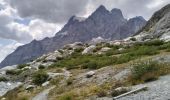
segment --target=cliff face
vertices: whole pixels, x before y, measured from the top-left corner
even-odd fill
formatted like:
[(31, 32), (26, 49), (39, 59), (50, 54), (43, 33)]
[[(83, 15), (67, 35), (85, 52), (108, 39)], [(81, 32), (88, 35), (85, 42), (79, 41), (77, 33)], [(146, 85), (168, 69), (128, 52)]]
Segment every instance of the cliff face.
[(90, 15), (87, 19), (74, 16), (70, 18), (70, 19), (66, 25), (52, 38), (46, 38), (40, 41), (35, 40), (30, 43), (20, 47), (12, 53), (6, 57), (4, 61), (1, 62), (0, 67), (4, 67), (5, 66), (19, 64), (28, 62), (42, 55), (56, 50), (64, 46), (64, 45), (76, 42), (88, 42), (92, 40), (94, 38), (101, 37), (105, 39), (112, 40), (119, 39), (123, 39), (127, 37), (131, 36), (140, 29), (146, 24), (146, 21), (141, 17), (136, 17), (129, 20), (125, 19), (120, 9), (113, 9), (109, 12), (104, 6), (100, 6), (95, 12)]
[(148, 38), (158, 38), (168, 41), (170, 40), (170, 4), (167, 5), (158, 11), (154, 13), (150, 20), (148, 22), (145, 27), (142, 28), (142, 30), (140, 30), (137, 34), (146, 36)]

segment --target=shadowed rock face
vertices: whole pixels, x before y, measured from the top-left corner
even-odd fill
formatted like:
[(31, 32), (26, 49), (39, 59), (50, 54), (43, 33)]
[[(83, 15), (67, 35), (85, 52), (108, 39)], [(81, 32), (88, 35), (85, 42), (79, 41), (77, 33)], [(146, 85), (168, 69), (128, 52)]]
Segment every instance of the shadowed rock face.
[(110, 40), (121, 39), (123, 39), (129, 36), (131, 36), (145, 25), (146, 21), (141, 17), (136, 17), (129, 20), (125, 19), (120, 9), (113, 9), (109, 12), (104, 6), (100, 6), (99, 8), (86, 19), (77, 17), (75, 16), (71, 17), (66, 25), (52, 38), (46, 38), (40, 41), (35, 40), (30, 43), (23, 46), (19, 47), (12, 53), (5, 58), (5, 59), (0, 65), (2, 67), (10, 65), (25, 63), (30, 61), (42, 55), (56, 50), (64, 46), (64, 45), (76, 42), (88, 42), (95, 38), (99, 37)]
[(158, 11), (153, 14), (153, 15), (146, 25), (146, 26), (141, 29), (137, 34), (137, 35), (140, 34), (138, 35), (146, 34), (147, 37), (154, 38), (158, 38), (169, 41), (170, 39), (170, 4), (167, 5)]

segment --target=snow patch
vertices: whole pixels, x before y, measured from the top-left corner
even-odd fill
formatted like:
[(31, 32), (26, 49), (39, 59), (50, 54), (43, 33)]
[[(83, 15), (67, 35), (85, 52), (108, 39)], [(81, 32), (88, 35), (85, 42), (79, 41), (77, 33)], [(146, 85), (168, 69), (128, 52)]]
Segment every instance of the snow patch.
[(85, 21), (87, 19), (83, 17), (74, 17), (73, 21), (74, 20), (78, 20), (80, 22)]

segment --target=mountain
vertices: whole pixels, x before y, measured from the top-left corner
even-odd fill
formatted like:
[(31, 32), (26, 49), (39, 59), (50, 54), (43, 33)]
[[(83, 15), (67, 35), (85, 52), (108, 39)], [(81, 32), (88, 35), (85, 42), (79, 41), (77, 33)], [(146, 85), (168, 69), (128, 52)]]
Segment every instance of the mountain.
[(50, 38), (46, 38), (42, 40), (38, 41), (34, 40), (30, 43), (23, 46), (17, 48), (14, 52), (9, 55), (1, 62), (0, 66), (2, 67), (12, 65), (25, 63), (30, 61), (44, 54), (55, 51), (55, 50), (60, 48), (67, 44), (73, 43), (76, 42), (88, 42), (95, 38), (100, 37), (104, 39), (111, 40), (123, 39), (129, 36), (133, 35), (146, 24), (146, 22), (142, 17), (138, 17), (132, 18), (129, 20), (125, 19), (120, 9), (116, 9), (116, 8), (109, 11), (103, 6), (101, 5), (100, 7), (87, 18), (83, 18), (74, 16), (71, 17), (68, 22), (54, 37)]
[(141, 37), (143, 40), (146, 39), (158, 38), (163, 40), (170, 41), (170, 4), (167, 5), (158, 11), (153, 14), (153, 15), (146, 25), (146, 26), (141, 29), (137, 34), (139, 36), (141, 35), (140, 39)]

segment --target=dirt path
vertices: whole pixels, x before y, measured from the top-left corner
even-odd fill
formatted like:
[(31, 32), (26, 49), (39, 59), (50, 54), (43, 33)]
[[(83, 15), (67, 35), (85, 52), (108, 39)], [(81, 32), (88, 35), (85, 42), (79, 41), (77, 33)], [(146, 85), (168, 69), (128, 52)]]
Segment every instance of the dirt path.
[(48, 95), (51, 89), (52, 91), (52, 89), (56, 87), (54, 86), (50, 87), (52, 88), (47, 89), (35, 96), (32, 100), (48, 100)]

